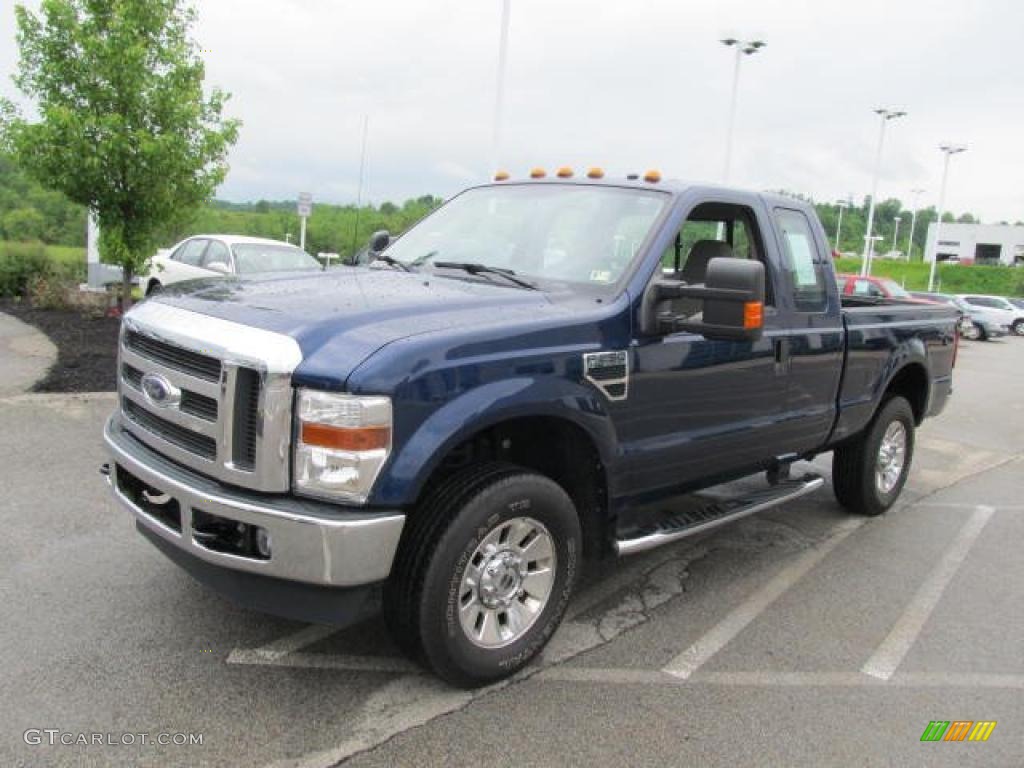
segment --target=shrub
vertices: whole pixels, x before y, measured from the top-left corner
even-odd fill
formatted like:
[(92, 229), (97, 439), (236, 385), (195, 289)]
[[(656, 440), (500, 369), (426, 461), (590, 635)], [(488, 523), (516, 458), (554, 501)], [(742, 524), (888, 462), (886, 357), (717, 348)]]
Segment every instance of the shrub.
[(0, 243), (0, 296), (28, 296), (31, 292), (33, 281), (38, 278), (47, 281), (57, 280), (65, 284), (79, 282), (84, 279), (85, 264), (61, 262), (51, 258), (45, 246), (40, 243), (9, 243)]

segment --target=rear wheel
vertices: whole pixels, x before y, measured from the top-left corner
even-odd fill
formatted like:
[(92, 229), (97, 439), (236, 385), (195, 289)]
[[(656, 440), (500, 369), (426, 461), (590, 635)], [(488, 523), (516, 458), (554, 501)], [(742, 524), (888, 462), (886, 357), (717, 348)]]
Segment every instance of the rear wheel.
[(1024, 336), (1024, 319), (1018, 319), (1012, 324), (1012, 329), (1015, 334), (1020, 336)]
[(975, 341), (982, 338), (982, 332), (979, 326), (972, 322), (970, 322), (964, 326), (963, 336), (969, 340)]
[(385, 617), (393, 637), (405, 651), (451, 683), (467, 687), (481, 685), (514, 674), (543, 648), (561, 621), (576, 580), (582, 541), (577, 509), (563, 489), (547, 477), (511, 465), (489, 464), (465, 471), (444, 482), (410, 518), (385, 593)]
[(151, 280), (148, 285), (146, 295), (147, 296), (155, 295), (163, 290), (163, 286), (159, 281), (155, 280)]
[(836, 449), (833, 458), (833, 488), (838, 501), (850, 511), (872, 516), (882, 514), (896, 501), (906, 481), (913, 457), (915, 428), (913, 412), (906, 398), (894, 396), (884, 402), (869, 425), (859, 436)]

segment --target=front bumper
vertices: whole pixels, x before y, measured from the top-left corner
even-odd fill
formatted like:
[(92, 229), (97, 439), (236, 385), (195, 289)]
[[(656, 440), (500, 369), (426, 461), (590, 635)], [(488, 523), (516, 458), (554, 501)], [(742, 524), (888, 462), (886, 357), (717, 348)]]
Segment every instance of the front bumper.
[[(133, 515), (143, 532), (188, 556), (225, 569), (320, 587), (353, 587), (381, 582), (389, 576), (405, 519), (404, 512), (374, 511), (347, 508), (289, 496), (272, 496), (224, 486), (164, 458), (121, 429), (117, 413), (108, 420), (103, 436), (112, 460), (109, 479), (115, 498)], [(229, 552), (209, 535), (211, 520), (218, 529), (254, 531), (259, 527), (269, 535), (269, 554)]]

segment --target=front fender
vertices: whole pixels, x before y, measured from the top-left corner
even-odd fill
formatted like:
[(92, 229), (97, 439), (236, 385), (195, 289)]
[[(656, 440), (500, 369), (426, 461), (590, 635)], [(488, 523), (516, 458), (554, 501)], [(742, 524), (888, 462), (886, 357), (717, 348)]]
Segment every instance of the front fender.
[(517, 418), (545, 416), (565, 419), (582, 428), (594, 443), (604, 465), (609, 468), (615, 458), (616, 435), (606, 407), (608, 403), (596, 391), (580, 383), (554, 378), (515, 377), (488, 383), (470, 390), (439, 408), (420, 424), (410, 436), (401, 442), (381, 477), (371, 500), (374, 505), (408, 506), (415, 502), (427, 481), (443, 459), (456, 446), (475, 434), (496, 424)]

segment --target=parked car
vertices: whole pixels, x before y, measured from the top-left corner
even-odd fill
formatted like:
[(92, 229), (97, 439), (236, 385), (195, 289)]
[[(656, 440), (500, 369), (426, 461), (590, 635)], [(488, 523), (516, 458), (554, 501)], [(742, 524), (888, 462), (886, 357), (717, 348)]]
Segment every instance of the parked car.
[(845, 295), (884, 298), (916, 302), (923, 301), (918, 299), (892, 279), (884, 277), (865, 276), (846, 274), (837, 274), (836, 279), (840, 292)]
[(949, 294), (922, 292), (910, 292), (913, 297), (924, 300), (947, 305), (956, 309), (961, 314), (960, 332), (963, 337), (972, 340), (987, 340), (1005, 336), (1011, 332), (1009, 326), (992, 315), (981, 309), (972, 307), (958, 297)]
[(1017, 306), (1004, 297), (988, 295), (964, 294), (957, 294), (958, 298), (971, 308), (981, 310), (994, 319), (1009, 326), (1013, 333), (1020, 336), (1024, 336), (1024, 309)]
[(142, 279), (147, 297), (167, 286), (181, 281), (229, 275), (246, 275), (270, 272), (309, 271), (322, 269), (320, 262), (296, 246), (283, 242), (269, 239), (229, 235), (199, 235), (185, 239), (172, 248), (159, 251), (153, 258), (150, 270)]
[[(139, 303), (123, 319), (117, 408), (104, 429), (111, 491), (149, 541), (199, 580), (253, 607), (308, 621), (345, 625), (380, 610), (400, 648), (460, 687), (480, 685), (514, 674), (540, 652), (556, 630), (586, 569), (582, 558), (636, 553), (696, 535), (813, 492), (825, 483), (819, 474), (790, 475), (793, 463), (833, 450), (832, 483), (838, 501), (853, 514), (879, 515), (894, 505), (909, 475), (917, 426), (944, 408), (950, 395), (957, 344), (955, 312), (934, 304), (838, 295), (825, 233), (811, 205), (790, 197), (664, 182), (652, 172), (643, 179), (554, 179), (481, 185), (454, 197), (381, 252), (374, 265), (317, 275), (198, 283)], [(694, 498), (670, 516), (656, 503), (731, 480), (763, 474), (765, 487)], [(152, 582), (132, 576), (125, 589), (150, 588)]]

